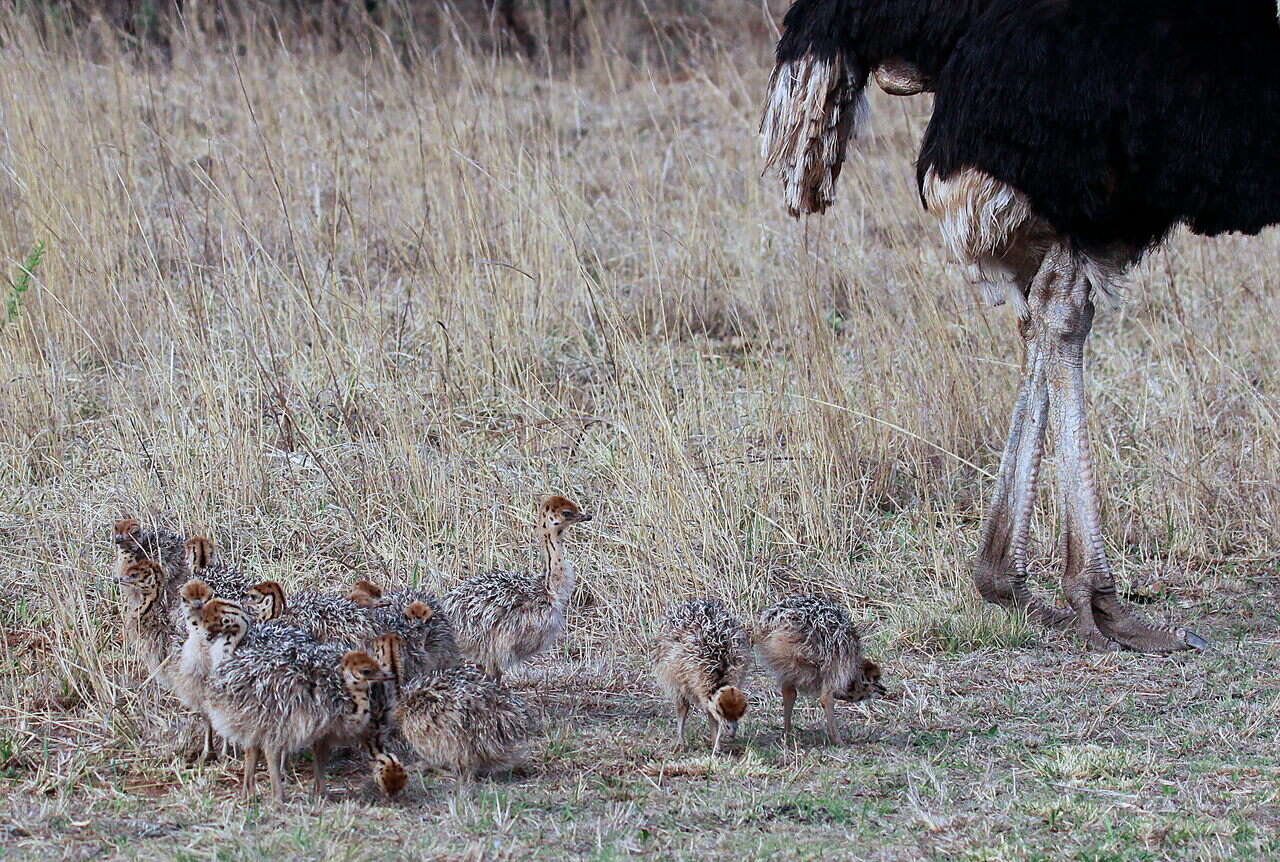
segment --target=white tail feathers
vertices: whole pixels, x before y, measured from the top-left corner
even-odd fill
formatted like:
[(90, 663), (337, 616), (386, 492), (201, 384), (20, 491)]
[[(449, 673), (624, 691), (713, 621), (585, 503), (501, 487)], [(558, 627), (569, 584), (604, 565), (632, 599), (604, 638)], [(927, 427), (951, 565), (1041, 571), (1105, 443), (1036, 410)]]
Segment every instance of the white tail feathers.
[(771, 77), (768, 102), (761, 122), (762, 152), (767, 167), (776, 167), (784, 188), (784, 199), (791, 216), (823, 212), (834, 202), (836, 182), (842, 167), (849, 139), (866, 115), (865, 76), (851, 67), (841, 54), (829, 59), (808, 56), (778, 64)]

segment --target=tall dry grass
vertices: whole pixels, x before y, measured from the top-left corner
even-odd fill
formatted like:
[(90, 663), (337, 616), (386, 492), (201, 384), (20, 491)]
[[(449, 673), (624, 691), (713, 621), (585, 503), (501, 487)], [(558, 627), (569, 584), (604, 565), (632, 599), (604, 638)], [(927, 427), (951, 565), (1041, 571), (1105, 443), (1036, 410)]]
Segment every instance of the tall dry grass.
[[(745, 4), (755, 23), (669, 54), (611, 38), (641, 24), (596, 11), (582, 26), (590, 51), (554, 70), (443, 45), (367, 40), (336, 54), (324, 40), (283, 42), (251, 28), (230, 42), (179, 33), (162, 63), (96, 35), (53, 36), (26, 16), (4, 12), (0, 33), (0, 243), (10, 276), (36, 241), (48, 249), (14, 322), (0, 330), (0, 545), (4, 723), (57, 712), (64, 726), (125, 733), (140, 671), (120, 647), (118, 593), (108, 581), (108, 523), (125, 512), (154, 516), (214, 537), (234, 560), (293, 586), (345, 585), (356, 577), (448, 585), (469, 569), (527, 560), (533, 495), (564, 491), (598, 516), (572, 540), (581, 580), (565, 649), (575, 660), (638, 656), (660, 607), (679, 595), (712, 592), (751, 612), (778, 592), (810, 584), (838, 591), (897, 649), (960, 642), (994, 624), (970, 606), (967, 568), (1016, 379), (1019, 348), (1008, 312), (987, 308), (949, 265), (912, 185), (911, 158), (929, 108), (925, 101), (876, 100), (875, 137), (858, 145), (833, 215), (797, 224), (782, 214), (773, 182), (761, 179), (755, 132), (770, 50), (764, 14)], [(1108, 490), (1107, 525), (1123, 578), (1160, 582), (1198, 609), (1229, 566), (1277, 556), (1280, 456), (1275, 368), (1279, 242), (1179, 237), (1137, 271), (1124, 306), (1101, 315), (1091, 352), (1096, 441)], [(1052, 549), (1052, 512), (1039, 527), (1042, 556)], [(968, 613), (970, 635), (941, 630)]]

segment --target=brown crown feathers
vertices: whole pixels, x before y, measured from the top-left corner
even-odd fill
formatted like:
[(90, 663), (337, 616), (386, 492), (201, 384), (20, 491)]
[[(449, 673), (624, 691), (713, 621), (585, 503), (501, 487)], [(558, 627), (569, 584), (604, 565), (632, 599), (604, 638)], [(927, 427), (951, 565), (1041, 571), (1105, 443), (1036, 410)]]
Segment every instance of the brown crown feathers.
[(383, 669), (368, 653), (356, 650), (345, 652), (342, 658), (340, 666), (344, 674), (353, 679), (365, 681), (370, 683), (388, 681), (393, 678), (391, 673)]
[(560, 495), (548, 495), (540, 498), (540, 510), (545, 515), (555, 515), (565, 524), (582, 522), (592, 520), (592, 515), (582, 511), (578, 505), (567, 498)]
[(348, 599), (359, 606), (368, 608), (378, 606), (383, 598), (383, 592), (381, 588), (366, 580), (358, 580), (353, 586), (352, 592), (348, 595)]
[(279, 583), (274, 581), (264, 581), (250, 587), (245, 594), (246, 602), (254, 612), (260, 622), (264, 622), (281, 618), (288, 610), (288, 606), (283, 589)]
[(141, 525), (135, 518), (124, 518), (114, 522), (112, 530), (112, 537), (114, 541), (118, 542), (128, 537), (133, 536), (141, 531)]
[(186, 582), (180, 590), (180, 596), (183, 602), (190, 606), (199, 607), (214, 597), (213, 591), (203, 580), (193, 579)]
[(427, 603), (420, 601), (414, 601), (405, 607), (405, 616), (413, 620), (424, 622), (430, 620), (433, 615), (433, 610)]
[(186, 541), (185, 546), (189, 562), (193, 571), (199, 571), (210, 567), (214, 560), (214, 544), (207, 538), (200, 536), (195, 536)]
[(715, 697), (715, 705), (721, 716), (728, 722), (738, 722), (747, 711), (748, 701), (746, 694), (739, 688), (729, 686), (719, 690)]

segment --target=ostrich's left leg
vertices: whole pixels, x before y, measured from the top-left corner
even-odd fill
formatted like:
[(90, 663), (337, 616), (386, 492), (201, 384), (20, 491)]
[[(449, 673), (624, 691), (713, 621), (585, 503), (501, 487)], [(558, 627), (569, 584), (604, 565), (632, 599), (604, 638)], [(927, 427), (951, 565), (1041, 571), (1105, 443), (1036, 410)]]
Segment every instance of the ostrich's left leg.
[(1164, 652), (1208, 646), (1201, 637), (1185, 629), (1153, 625), (1117, 597), (1114, 577), (1105, 555), (1099, 496), (1089, 442), (1084, 383), (1084, 346), (1092, 325), (1094, 309), (1089, 285), (1073, 263), (1071, 274), (1052, 285), (1053, 295), (1044, 297), (1047, 326), (1058, 335), (1048, 379), (1052, 432), (1056, 446), (1063, 522), (1062, 550), (1064, 555), (1063, 586), (1068, 603), (1076, 613), (1076, 628), (1086, 640), (1095, 641), (1098, 633), (1123, 647), (1144, 652)]
[(1050, 628), (1070, 625), (1076, 618), (1072, 610), (1052, 607), (1029, 589), (1027, 555), (1049, 413), (1048, 377), (1054, 357), (1056, 338), (1047, 328), (1045, 298), (1052, 297), (1054, 286), (1061, 277), (1057, 255), (1043, 255), (1035, 272), (1027, 279), (1028, 315), (1019, 321), (1019, 331), (1024, 343), (1022, 376), (996, 481), (984, 520), (983, 535), (973, 573), (976, 587), (983, 598), (1008, 608), (1023, 608), (1031, 619)]

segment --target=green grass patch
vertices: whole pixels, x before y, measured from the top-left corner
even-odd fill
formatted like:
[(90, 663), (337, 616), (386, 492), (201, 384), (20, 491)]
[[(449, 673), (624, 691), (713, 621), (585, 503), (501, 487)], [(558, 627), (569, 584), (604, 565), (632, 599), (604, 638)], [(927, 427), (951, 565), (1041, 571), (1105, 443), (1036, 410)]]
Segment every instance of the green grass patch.
[(19, 315), (23, 298), (31, 286), (31, 280), (43, 257), (45, 250), (44, 242), (37, 242), (28, 253), (20, 267), (18, 277), (9, 280), (7, 295), (5, 299), (4, 321), (0, 328), (15, 322)]
[(897, 606), (888, 614), (883, 625), (882, 635), (893, 648), (907, 648), (935, 654), (956, 654), (988, 649), (1014, 649), (1028, 647), (1035, 643), (1036, 634), (1024, 616), (987, 604), (980, 604), (966, 600), (947, 605), (925, 602)]

